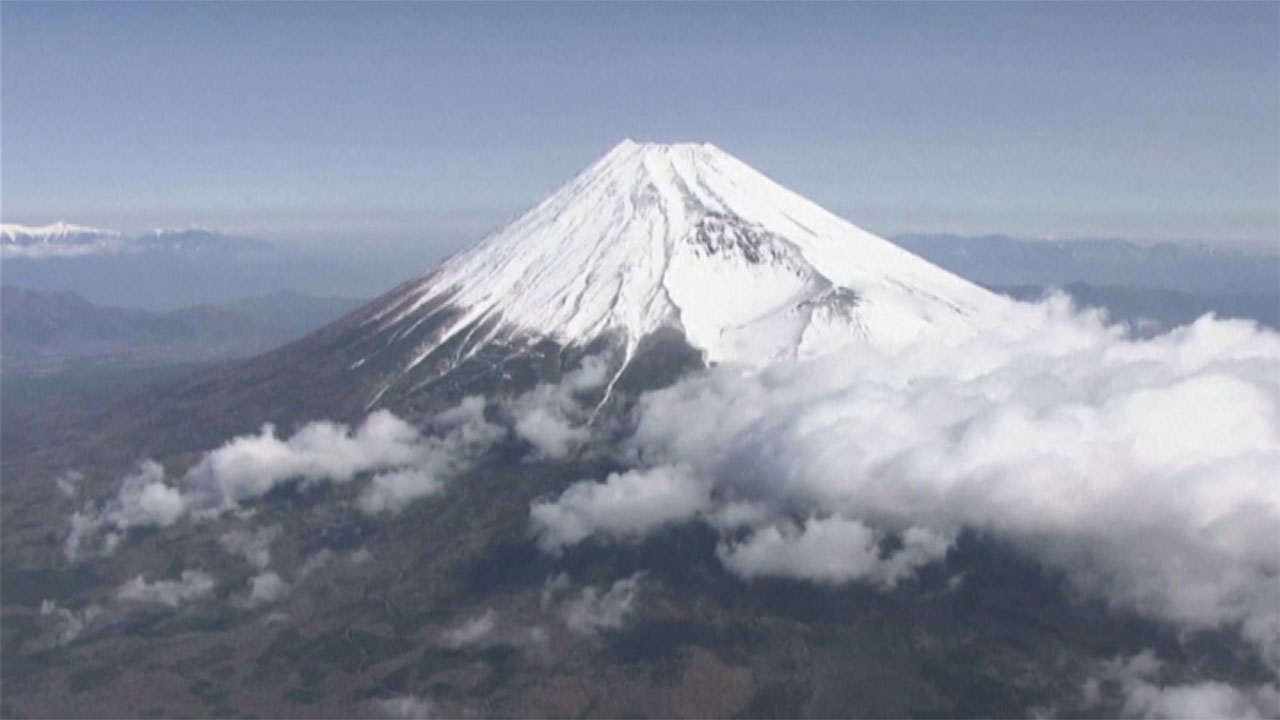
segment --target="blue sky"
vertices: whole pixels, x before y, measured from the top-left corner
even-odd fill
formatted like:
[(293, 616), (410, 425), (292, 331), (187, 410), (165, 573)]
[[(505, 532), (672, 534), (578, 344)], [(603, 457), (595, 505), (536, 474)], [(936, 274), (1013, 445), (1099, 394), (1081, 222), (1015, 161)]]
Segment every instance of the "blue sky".
[(475, 237), (531, 204), (622, 139), (714, 142), (774, 178), (876, 233), (943, 231), (1058, 237), (1094, 236), (1275, 244), (1280, 241), (1280, 3), (647, 5), (543, 4), (4, 4), (0, 10), (0, 202), (5, 222), (71, 221), (130, 230), (194, 223), (284, 240), (410, 248), (428, 258)]

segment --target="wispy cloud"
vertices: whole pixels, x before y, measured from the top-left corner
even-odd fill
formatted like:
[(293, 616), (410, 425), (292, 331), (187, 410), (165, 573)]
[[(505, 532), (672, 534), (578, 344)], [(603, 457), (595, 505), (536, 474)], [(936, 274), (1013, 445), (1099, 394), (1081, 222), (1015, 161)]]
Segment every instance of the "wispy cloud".
[(77, 611), (60, 606), (57, 602), (49, 599), (44, 599), (41, 604), (40, 611), (41, 617), (52, 619), (56, 625), (57, 642), (61, 645), (66, 645), (74, 641), (102, 615), (104, 609), (96, 604), (91, 604)]
[(120, 587), (117, 594), (120, 599), (141, 603), (160, 604), (175, 608), (186, 603), (205, 598), (212, 594), (215, 585), (213, 577), (206, 572), (195, 570), (185, 570), (177, 580), (159, 580), (149, 583), (142, 574), (137, 576)]
[(578, 595), (567, 600), (562, 608), (562, 614), (565, 624), (571, 631), (583, 635), (595, 635), (602, 632), (621, 629), (637, 610), (645, 573), (639, 572), (617, 581), (603, 593), (593, 585), (583, 588)]
[(466, 621), (457, 627), (450, 629), (443, 633), (442, 640), (446, 646), (456, 649), (475, 644), (481, 641), (492, 633), (496, 625), (497, 613), (490, 608), (480, 615)]

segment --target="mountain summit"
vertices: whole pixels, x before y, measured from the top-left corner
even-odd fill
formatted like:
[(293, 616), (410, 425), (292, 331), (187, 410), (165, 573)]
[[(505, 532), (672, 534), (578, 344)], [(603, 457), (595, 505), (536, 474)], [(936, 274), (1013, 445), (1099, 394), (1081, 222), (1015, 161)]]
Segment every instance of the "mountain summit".
[(755, 362), (819, 352), (857, 341), (893, 345), (924, 332), (968, 332), (984, 317), (1000, 314), (1005, 301), (844, 220), (773, 181), (712, 144), (642, 144), (627, 139), (524, 215), (396, 293), (371, 319), (381, 331), (399, 338), (448, 307), (454, 316), (420, 344), (408, 360), (406, 371), (430, 358), (453, 339), (473, 349), (491, 340), (546, 337), (566, 345), (585, 345), (604, 337), (616, 339), (629, 358), (643, 338), (661, 328), (675, 328), (710, 361)]

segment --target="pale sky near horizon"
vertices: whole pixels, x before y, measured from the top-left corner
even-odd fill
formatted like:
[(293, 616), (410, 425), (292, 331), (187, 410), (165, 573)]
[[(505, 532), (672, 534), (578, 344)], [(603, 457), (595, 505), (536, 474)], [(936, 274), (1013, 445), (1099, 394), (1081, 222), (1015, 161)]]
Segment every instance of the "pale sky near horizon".
[(1280, 3), (849, 4), (297, 4), (287, 3), (25, 4), (5, 1), (0, 7), (0, 206), (5, 222), (42, 223), (59, 219), (134, 232), (160, 226), (203, 225), (263, 237), (303, 241), (455, 245), (477, 236), (535, 202), (622, 139), (713, 142), (784, 184), (876, 233), (932, 232), (1280, 244)]

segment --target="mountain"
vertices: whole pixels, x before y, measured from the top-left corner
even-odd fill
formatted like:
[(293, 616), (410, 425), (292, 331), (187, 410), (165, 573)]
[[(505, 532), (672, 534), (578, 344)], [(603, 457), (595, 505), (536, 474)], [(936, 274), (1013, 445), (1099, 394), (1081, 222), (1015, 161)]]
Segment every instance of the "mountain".
[(1008, 301), (858, 228), (784, 188), (714, 146), (643, 144), (625, 141), (511, 224), (356, 313), (334, 340), (349, 357), (349, 388), (367, 383), (374, 388), (364, 407), (389, 404), (459, 367), (500, 365), (505, 357), (527, 357), (546, 344), (576, 352), (602, 346), (614, 349), (617, 378), (651, 342), (678, 340), (706, 362), (762, 362), (781, 357), (802, 356), (857, 342), (894, 346), (925, 332), (940, 337), (966, 336), (989, 324), (1008, 322)]
[[(468, 250), (296, 342), (81, 416), (28, 421), (4, 447), (0, 595), (4, 716), (739, 716), (934, 716), (1115, 715), (1125, 704), (1125, 656), (1144, 673), (1160, 651), (1162, 680), (1268, 684), (1268, 668), (1227, 629), (1182, 645), (1182, 629), (1069, 583), (1061, 569), (1113, 528), (1124, 544), (1097, 546), (1140, 563), (1101, 566), (1149, 578), (1170, 537), (1116, 509), (1071, 504), (1128, 467), (1129, 434), (1110, 439), (1136, 408), (1167, 415), (1160, 391), (1110, 412), (1094, 389), (1143, 384), (1153, 352), (1092, 353), (1094, 336), (1115, 336), (1085, 323), (1019, 352), (959, 343), (1028, 315), (1018, 306), (831, 215), (712, 146), (623, 143), (531, 210)], [(1034, 492), (1073, 456), (1062, 451), (1082, 425), (1108, 439), (1103, 476)], [(1093, 355), (1124, 364), (1103, 379), (1068, 365)], [(884, 488), (890, 499), (864, 517), (855, 487)], [(924, 502), (934, 511), (876, 529), (878, 517)], [(1086, 516), (1087, 543), (1054, 530), (1062, 516)], [(1158, 459), (1168, 443), (1160, 427), (1140, 448)], [(1016, 530), (980, 525), (988, 514), (1012, 517)], [(1184, 382), (1179, 392), (1203, 401), (1205, 384)], [(1270, 527), (1246, 513), (1241, 532)], [(1178, 584), (1156, 576), (1153, 597)], [(831, 467), (818, 485), (806, 473)], [(954, 532), (941, 523), (961, 510)]]
[(489, 339), (546, 336), (568, 345), (586, 345), (603, 336), (614, 336), (630, 356), (643, 338), (663, 327), (677, 329), (711, 361), (752, 361), (805, 354), (850, 342), (895, 343), (921, 332), (969, 332), (999, 315), (1003, 304), (992, 295), (843, 220), (781, 186), (712, 145), (659, 145), (626, 141), (523, 216), (387, 300), (373, 316), (379, 332), (400, 338), (424, 322), (447, 313), (457, 315), (442, 331), (424, 341), (409, 366), (430, 358), (433, 348), (465, 335), (468, 349)]
[(1059, 286), (1077, 282), (1097, 286), (1137, 287), (1209, 295), (1225, 295), (1244, 292), (1273, 293), (1280, 289), (1280, 256), (1275, 247), (1250, 249), (1188, 244), (1162, 243), (1143, 245), (1115, 239), (1035, 240), (996, 235), (972, 237), (944, 234), (912, 234), (892, 236), (892, 241), (920, 257), (983, 285), (1026, 285)]

